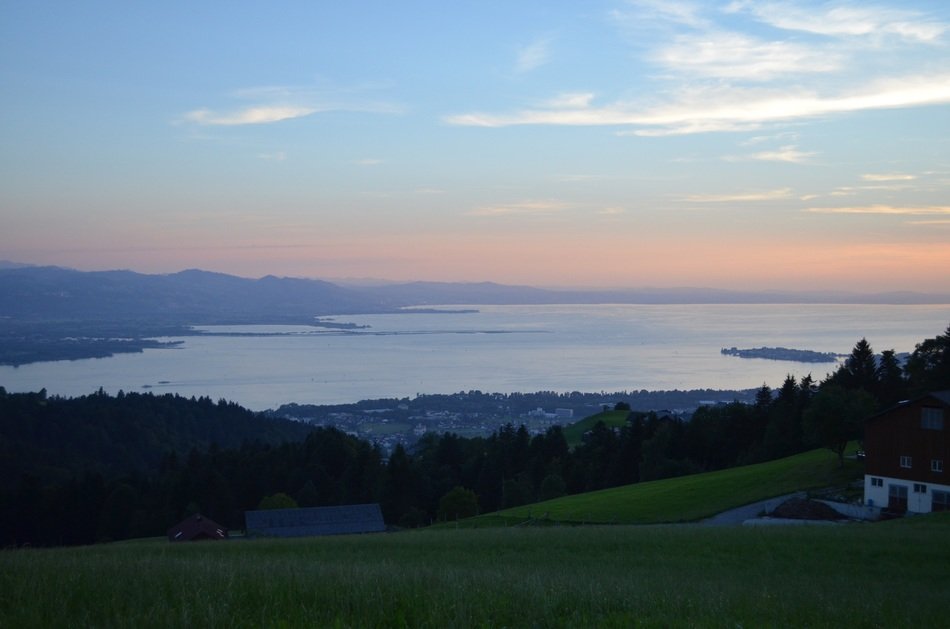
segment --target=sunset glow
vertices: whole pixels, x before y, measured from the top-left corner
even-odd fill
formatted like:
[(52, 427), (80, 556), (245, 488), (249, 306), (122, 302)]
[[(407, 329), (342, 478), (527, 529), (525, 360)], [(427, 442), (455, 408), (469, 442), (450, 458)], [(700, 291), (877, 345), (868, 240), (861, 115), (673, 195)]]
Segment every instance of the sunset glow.
[(950, 276), (950, 4), (926, 0), (723, 2), (615, 0), (589, 3), (286, 3), (268, 9), (262, 5), (62, 3), (53, 11), (33, 3), (8, 3), (0, 9), (0, 220), (0, 260), (95, 270), (125, 268), (153, 274), (200, 268), (256, 278), (268, 274), (329, 279), (480, 281), (567, 287), (707, 286), (715, 288), (949, 291)]

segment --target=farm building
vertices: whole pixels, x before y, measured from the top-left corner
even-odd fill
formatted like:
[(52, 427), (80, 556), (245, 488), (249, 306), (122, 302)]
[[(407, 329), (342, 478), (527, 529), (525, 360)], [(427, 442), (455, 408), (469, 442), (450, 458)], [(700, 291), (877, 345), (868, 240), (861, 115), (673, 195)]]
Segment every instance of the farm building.
[(168, 529), (167, 534), (169, 541), (189, 541), (212, 540), (228, 539), (228, 533), (227, 529), (213, 521), (199, 514), (193, 514), (176, 525)]
[(865, 464), (864, 495), (866, 504), (898, 512), (924, 513), (950, 510), (950, 470), (944, 470), (950, 459), (950, 426), (946, 426), (950, 404), (950, 390), (928, 394), (916, 399), (903, 402), (869, 419), (865, 428)]
[(368, 504), (308, 508), (260, 510), (245, 512), (246, 531), (248, 536), (286, 537), (296, 537), (381, 532), (385, 529), (380, 506), (374, 503)]

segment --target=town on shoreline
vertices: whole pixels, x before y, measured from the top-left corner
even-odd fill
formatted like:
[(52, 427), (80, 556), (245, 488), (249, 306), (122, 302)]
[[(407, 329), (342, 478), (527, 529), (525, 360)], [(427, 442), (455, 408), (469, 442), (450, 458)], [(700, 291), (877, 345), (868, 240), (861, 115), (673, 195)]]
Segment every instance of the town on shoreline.
[(412, 398), (364, 400), (353, 404), (319, 405), (289, 403), (265, 412), (269, 416), (295, 420), (317, 426), (331, 426), (373, 443), (390, 452), (399, 444), (407, 447), (429, 432), (440, 434), (448, 432), (465, 437), (487, 436), (505, 424), (524, 425), (530, 434), (541, 434), (554, 424), (566, 425), (622, 403), (628, 404), (632, 411), (651, 412), (687, 420), (699, 406), (710, 406), (734, 402), (753, 403), (757, 390), (729, 390), (695, 389), (697, 390), (590, 392), (489, 393), (475, 390), (450, 394), (420, 394)]

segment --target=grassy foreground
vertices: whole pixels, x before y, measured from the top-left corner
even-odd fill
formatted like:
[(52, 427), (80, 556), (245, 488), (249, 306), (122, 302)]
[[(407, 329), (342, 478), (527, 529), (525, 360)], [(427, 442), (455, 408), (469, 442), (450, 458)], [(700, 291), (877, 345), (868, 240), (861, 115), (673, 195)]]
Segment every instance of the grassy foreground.
[(635, 484), (575, 495), (508, 509), (465, 521), (466, 526), (488, 526), (518, 523), (533, 518), (545, 518), (556, 522), (642, 524), (696, 521), (739, 506), (798, 491), (844, 484), (863, 475), (863, 464), (847, 459), (844, 468), (839, 467), (838, 457), (829, 450), (821, 449), (769, 462), (706, 473)]
[(154, 540), (67, 549), (29, 549), (0, 551), (0, 627), (473, 627), (648, 626), (759, 627), (764, 626), (859, 627), (945, 626), (947, 593), (950, 589), (950, 517), (939, 515), (871, 525), (729, 528), (695, 526), (577, 527), (421, 531), (363, 536), (175, 544)]

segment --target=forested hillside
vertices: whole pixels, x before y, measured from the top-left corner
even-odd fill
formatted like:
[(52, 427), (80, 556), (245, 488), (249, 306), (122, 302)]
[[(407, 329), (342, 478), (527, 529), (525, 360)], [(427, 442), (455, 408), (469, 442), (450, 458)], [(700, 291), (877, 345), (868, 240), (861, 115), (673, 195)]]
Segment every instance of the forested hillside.
[[(737, 403), (700, 408), (688, 422), (652, 413), (630, 412), (624, 425), (612, 427), (596, 420), (576, 447), (570, 447), (560, 425), (532, 437), (525, 428), (506, 425), (488, 437), (467, 439), (453, 434), (426, 434), (410, 452), (400, 446), (387, 458), (374, 446), (332, 428), (318, 428), (264, 417), (229, 403), (128, 393), (114, 397), (101, 393), (70, 400), (47, 397), (44, 393), (16, 394), (0, 391), (0, 544), (73, 544), (159, 534), (186, 514), (198, 511), (234, 529), (243, 526), (243, 512), (278, 494), (302, 507), (380, 501), (387, 524), (418, 527), (439, 518), (515, 506), (568, 494), (769, 460), (821, 445), (841, 453), (848, 440), (861, 438), (863, 419), (895, 401), (930, 391), (950, 389), (950, 327), (945, 334), (921, 342), (905, 366), (895, 365), (889, 351), (878, 357), (863, 338), (839, 370), (822, 383), (789, 377), (776, 392), (763, 385), (752, 404)], [(460, 506), (446, 507), (448, 497), (469, 499)]]
[(77, 471), (88, 471), (110, 476), (128, 473), (144, 473), (157, 469), (165, 457), (172, 454), (184, 455), (193, 449), (206, 450), (213, 445), (222, 448), (238, 448), (247, 440), (273, 444), (303, 439), (310, 431), (310, 427), (292, 421), (266, 417), (225, 401), (214, 402), (208, 398), (190, 399), (171, 394), (159, 395), (132, 393), (110, 396), (101, 391), (91, 395), (74, 398), (47, 397), (46, 393), (9, 394), (0, 387), (0, 446), (3, 450), (0, 460), (0, 487), (5, 487), (20, 474), (32, 474), (44, 480), (63, 479)]

